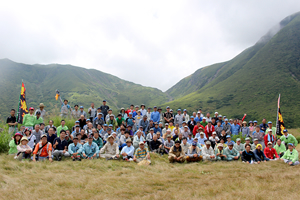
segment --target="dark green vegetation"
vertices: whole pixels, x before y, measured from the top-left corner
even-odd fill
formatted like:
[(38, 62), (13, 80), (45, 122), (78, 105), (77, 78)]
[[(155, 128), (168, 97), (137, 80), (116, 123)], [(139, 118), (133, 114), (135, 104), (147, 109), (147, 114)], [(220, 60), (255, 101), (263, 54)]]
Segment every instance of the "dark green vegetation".
[(276, 117), (277, 102), (278, 94), (281, 93), (281, 108), (284, 120), (288, 127), (299, 127), (300, 107), (299, 108), (300, 90), (300, 13), (296, 13), (280, 22), (281, 30), (273, 36), (269, 33), (253, 46), (247, 49), (231, 60), (227, 62), (217, 64), (197, 70), (194, 74), (185, 78), (167, 91), (176, 100), (167, 104), (173, 107), (179, 107), (188, 109), (190, 111), (200, 108), (212, 112), (217, 111), (230, 117), (242, 117), (244, 113), (248, 114), (246, 120), (261, 120), (264, 116), (269, 120), (275, 121)]
[[(145, 103), (147, 106), (160, 105), (164, 107), (169, 104), (172, 108), (186, 108), (189, 113), (201, 107), (205, 113), (217, 111), (222, 114), (226, 114), (230, 118), (241, 117), (247, 112), (247, 121), (256, 119), (260, 121), (264, 117), (275, 122), (276, 117), (278, 93), (281, 93), (281, 110), (287, 127), (300, 127), (300, 108), (298, 104), (300, 84), (300, 14), (297, 13), (286, 18), (280, 22), (280, 30), (274, 35), (272, 30), (264, 36), (253, 46), (245, 50), (230, 61), (216, 64), (199, 69), (191, 75), (183, 79), (164, 93), (157, 89), (146, 87), (122, 80), (116, 77), (96, 70), (92, 70), (66, 65), (28, 65), (16, 63), (6, 59), (0, 61), (0, 111), (2, 118), (7, 115), (11, 107), (17, 107), (22, 78), (26, 84), (28, 105), (37, 107), (40, 102), (44, 102), (48, 108), (60, 104), (54, 100), (55, 88), (60, 90), (63, 98), (69, 99), (71, 107), (76, 103), (87, 107), (93, 101), (98, 107), (104, 98), (108, 100), (108, 104), (113, 108), (128, 107), (130, 103), (137, 104)], [(168, 102), (173, 97), (174, 101)]]
[(69, 65), (59, 65), (55, 64), (49, 65), (27, 65), (11, 61), (7, 59), (0, 60), (0, 114), (6, 116), (9, 112), (10, 108), (17, 108), (22, 78), (25, 84), (27, 101), (28, 107), (32, 106), (37, 108), (41, 101), (48, 107), (44, 108), (47, 110), (51, 109), (52, 105), (56, 105), (60, 107), (60, 102), (55, 100), (55, 89), (59, 90), (63, 99), (65, 98), (69, 100), (69, 104), (73, 107), (76, 103), (85, 106), (86, 110), (89, 107), (91, 102), (95, 102), (95, 107), (102, 105), (102, 100), (106, 99), (109, 106), (114, 109), (123, 107), (127, 108), (130, 103), (139, 105), (143, 103), (149, 106), (157, 105), (165, 102), (169, 99), (166, 94), (159, 90), (151, 87), (146, 87), (126, 81), (106, 73), (91, 69), (86, 69)]

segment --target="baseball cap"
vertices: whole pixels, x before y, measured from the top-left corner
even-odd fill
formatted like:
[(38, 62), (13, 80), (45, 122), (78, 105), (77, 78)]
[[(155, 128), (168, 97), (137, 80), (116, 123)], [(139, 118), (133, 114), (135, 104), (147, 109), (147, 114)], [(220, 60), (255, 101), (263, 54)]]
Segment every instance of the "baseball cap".
[(206, 141), (205, 144), (210, 145), (211, 145), (211, 142), (210, 141)]
[(139, 142), (139, 145), (144, 145), (144, 142)]
[(217, 133), (215, 131), (211, 134), (216, 135)]
[(194, 116), (189, 117), (192, 119), (194, 119)]
[(167, 106), (166, 109), (169, 109), (171, 107)]
[(272, 129), (269, 129), (268, 132), (272, 132)]
[(38, 111), (37, 110), (36, 115), (40, 115), (41, 113), (42, 112)]
[(75, 123), (81, 123), (79, 121), (75, 121)]
[(257, 120), (254, 120), (253, 123), (257, 123)]
[(252, 141), (258, 141), (258, 139), (256, 138)]
[(272, 121), (269, 121), (268, 124), (272, 124)]
[(248, 137), (246, 138), (244, 139), (246, 140), (250, 140), (250, 138)]
[(215, 112), (215, 114), (220, 114), (217, 112)]
[(229, 135), (227, 135), (226, 138), (231, 138), (231, 136)]
[(233, 146), (233, 142), (230, 141), (228, 144), (228, 146)]
[(227, 121), (228, 123), (228, 119), (227, 118), (223, 121)]
[(132, 143), (131, 139), (128, 139), (127, 138), (126, 143), (130, 143), (128, 142)]
[(85, 107), (81, 106), (80, 105), (80, 109)]
[(175, 144), (178, 143), (180, 144), (180, 142), (181, 141), (177, 140), (176, 139)]
[(241, 139), (239, 138), (237, 138), (236, 141), (241, 141)]
[(284, 129), (283, 132), (288, 132), (287, 129)]
[(157, 108), (157, 106), (152, 107), (155, 108)]
[(41, 138), (46, 137), (47, 139), (47, 135), (45, 134), (44, 133), (41, 137)]
[(106, 100), (103, 100), (103, 102), (106, 102)]
[(111, 124), (109, 124), (109, 127), (113, 127), (113, 125)]
[(102, 125), (105, 126), (109, 126), (106, 124)]
[(193, 141), (192, 146), (197, 146), (197, 144), (198, 143), (194, 142)]
[[(88, 139), (92, 139), (93, 137), (94, 136), (90, 134), (88, 137)], [(109, 138), (109, 137), (108, 136), (108, 138)]]
[(132, 112), (130, 112), (129, 115), (132, 115)]
[(288, 146), (294, 146), (294, 144), (292, 143), (288, 143)]
[(268, 142), (267, 144), (269, 145), (270, 143), (272, 146), (272, 142)]
[(177, 111), (181, 111), (181, 109), (177, 109)]
[(183, 111), (187, 111), (185, 108)]
[(165, 125), (170, 125), (167, 123), (165, 123)]
[(204, 132), (200, 132), (200, 135), (204, 135)]
[(30, 107), (29, 110), (34, 110), (34, 108), (32, 107)]
[(220, 143), (219, 142), (218, 147), (223, 147), (223, 145), (224, 144)]
[(221, 115), (218, 116), (219, 118), (223, 116)]

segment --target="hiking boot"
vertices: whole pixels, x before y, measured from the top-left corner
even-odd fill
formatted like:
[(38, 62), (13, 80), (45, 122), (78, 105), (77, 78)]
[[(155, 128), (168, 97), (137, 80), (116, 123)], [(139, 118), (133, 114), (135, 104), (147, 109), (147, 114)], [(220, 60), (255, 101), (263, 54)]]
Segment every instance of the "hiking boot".
[(77, 158), (78, 161), (82, 161), (81, 160), (80, 156), (79, 158)]
[(74, 161), (76, 161), (76, 159), (74, 158), (71, 159)]

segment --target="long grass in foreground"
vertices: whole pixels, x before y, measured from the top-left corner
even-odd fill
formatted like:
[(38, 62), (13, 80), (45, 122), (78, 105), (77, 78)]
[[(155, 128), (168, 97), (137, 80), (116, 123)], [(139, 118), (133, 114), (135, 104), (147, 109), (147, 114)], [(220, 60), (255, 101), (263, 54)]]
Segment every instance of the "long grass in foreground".
[(148, 166), (139, 166), (135, 163), (129, 163), (121, 161), (107, 161), (103, 159), (93, 160), (84, 160), (81, 162), (74, 162), (69, 159), (66, 159), (60, 162), (18, 162), (8, 155), (1, 154), (0, 159), (0, 199), (118, 199), (234, 199), (298, 199), (300, 183), (299, 179), (300, 171), (300, 166), (291, 167), (284, 163), (279, 161), (273, 161), (256, 165), (244, 164), (240, 162), (216, 162), (184, 164), (170, 164), (167, 160), (167, 155), (162, 157), (151, 154), (152, 158), (152, 165)]

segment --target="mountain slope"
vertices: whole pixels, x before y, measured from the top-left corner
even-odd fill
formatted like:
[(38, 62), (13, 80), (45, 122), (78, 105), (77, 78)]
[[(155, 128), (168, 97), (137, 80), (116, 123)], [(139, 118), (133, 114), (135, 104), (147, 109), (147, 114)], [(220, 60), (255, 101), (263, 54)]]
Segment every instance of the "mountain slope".
[[(172, 94), (175, 100), (166, 104), (176, 107), (186, 108), (190, 111), (201, 107), (206, 111), (212, 112), (217, 110), (221, 113), (225, 113), (231, 117), (241, 117), (244, 113), (248, 114), (247, 120), (261, 120), (262, 117), (266, 117), (271, 120), (275, 121), (278, 94), (282, 93), (281, 105), (284, 119), (288, 126), (299, 126), (300, 122), (296, 120), (299, 115), (300, 107), (297, 100), (300, 98), (299, 90), (300, 90), (300, 26), (300, 14), (297, 13), (286, 18), (281, 22), (277, 34), (271, 31), (253, 46), (247, 49), (230, 61), (210, 66), (203, 69), (184, 79), (167, 91), (170, 94)], [(205, 78), (213, 80), (209, 82), (207, 81), (204, 85), (197, 79), (201, 80), (203, 74), (215, 74)], [(187, 85), (192, 79), (197, 80), (193, 86)], [(192, 90), (186, 90), (179, 89), (192, 87)], [(186, 94), (182, 97), (180, 94)]]
[(0, 62), (0, 111), (2, 118), (7, 115), (11, 108), (17, 108), (22, 78), (28, 93), (26, 93), (28, 106), (32, 106), (36, 108), (41, 101), (47, 105), (46, 109), (53, 107), (48, 105), (57, 105), (59, 108), (59, 102), (55, 100), (55, 90), (59, 89), (63, 98), (68, 99), (72, 107), (75, 104), (83, 105), (86, 109), (93, 101), (96, 107), (102, 105), (102, 100), (106, 99), (109, 106), (115, 109), (116, 113), (121, 106), (127, 108), (131, 103), (139, 105), (143, 102), (147, 106), (151, 106), (161, 104), (168, 101), (168, 96), (158, 89), (146, 87), (123, 80), (111, 75), (92, 69), (86, 69), (69, 65), (27, 65), (11, 61), (3, 58)]

